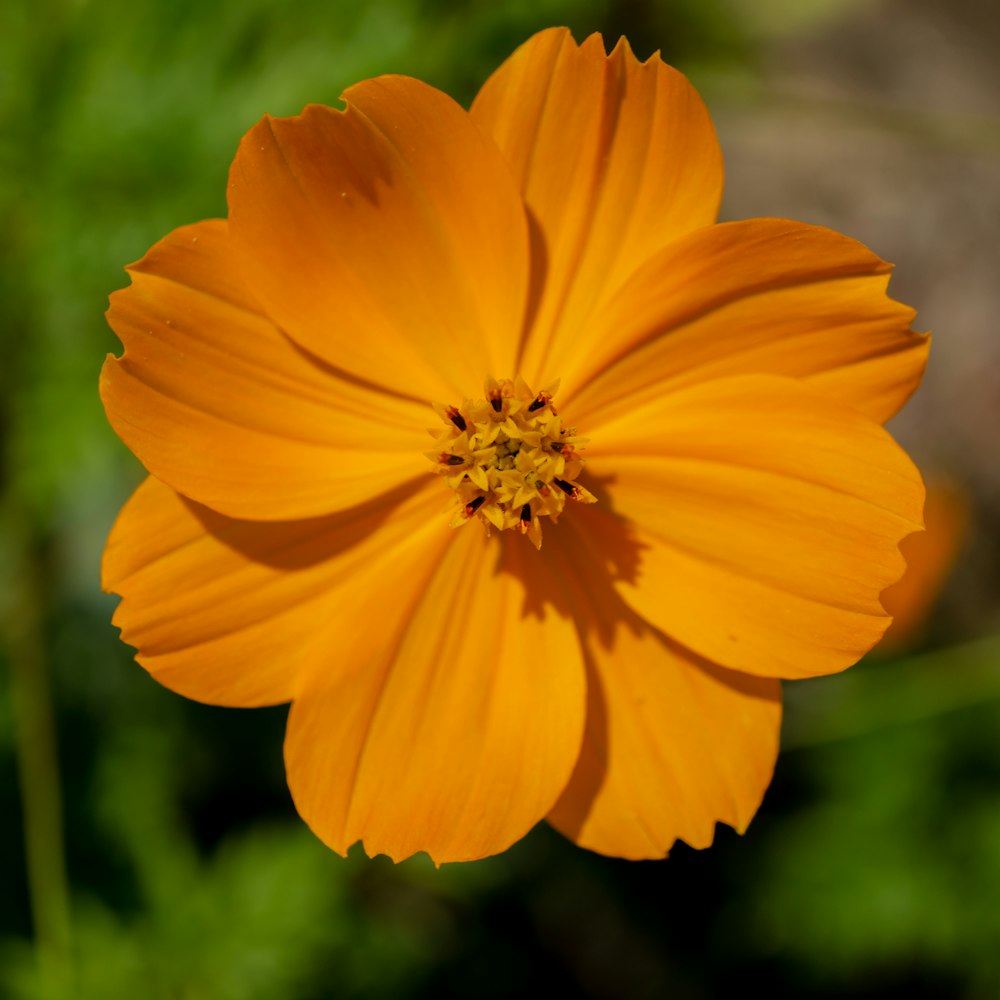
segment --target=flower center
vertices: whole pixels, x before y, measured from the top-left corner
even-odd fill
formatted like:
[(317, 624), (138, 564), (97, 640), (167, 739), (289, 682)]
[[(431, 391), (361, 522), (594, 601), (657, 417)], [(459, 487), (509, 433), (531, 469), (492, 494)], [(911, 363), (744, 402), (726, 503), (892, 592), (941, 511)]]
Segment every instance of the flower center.
[(551, 400), (559, 382), (535, 394), (519, 376), (515, 381), (487, 379), (484, 398), (477, 401), (466, 400), (461, 407), (433, 404), (448, 429), (425, 454), (434, 464), (434, 469), (455, 493), (459, 508), (451, 523), (455, 528), (477, 517), (489, 531), (491, 526), (499, 530), (518, 529), (540, 549), (542, 537), (541, 517), (548, 516), (555, 524), (568, 499), (584, 503), (596, 503), (596, 498), (576, 482), (584, 466), (578, 450), (587, 440), (576, 436), (575, 428), (565, 428)]

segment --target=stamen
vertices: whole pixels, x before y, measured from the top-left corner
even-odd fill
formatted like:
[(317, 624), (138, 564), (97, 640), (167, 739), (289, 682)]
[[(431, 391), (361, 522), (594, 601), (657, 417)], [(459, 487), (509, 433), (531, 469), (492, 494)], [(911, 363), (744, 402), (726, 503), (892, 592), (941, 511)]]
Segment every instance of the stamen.
[(564, 427), (552, 400), (558, 383), (552, 383), (536, 394), (520, 377), (515, 380), (487, 378), (483, 397), (478, 401), (464, 400), (460, 408), (436, 403), (434, 407), (448, 428), (426, 455), (453, 491), (459, 506), (451, 523), (456, 528), (476, 516), (488, 531), (517, 529), (540, 548), (543, 516), (555, 523), (569, 500), (590, 504), (597, 500), (576, 482), (584, 467), (577, 449), (585, 443), (573, 427)]
[[(528, 405), (528, 412), (534, 412), (546, 406), (551, 404), (552, 396), (551, 392), (543, 390), (539, 392), (535, 399)], [(552, 412), (555, 413), (554, 407)]]
[(446, 424), (450, 423), (461, 432), (467, 430), (467, 422), (465, 418), (458, 407), (436, 402), (432, 404), (434, 409)]

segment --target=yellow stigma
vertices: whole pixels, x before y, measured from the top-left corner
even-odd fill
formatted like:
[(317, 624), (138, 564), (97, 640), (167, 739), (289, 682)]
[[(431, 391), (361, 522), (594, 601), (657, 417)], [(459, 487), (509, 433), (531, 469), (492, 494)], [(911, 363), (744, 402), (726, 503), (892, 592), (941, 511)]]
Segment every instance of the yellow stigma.
[(455, 493), (458, 510), (451, 523), (455, 528), (476, 517), (489, 529), (518, 529), (540, 549), (542, 537), (541, 516), (548, 516), (555, 524), (568, 499), (594, 504), (597, 499), (575, 481), (584, 465), (577, 451), (587, 440), (576, 436), (575, 428), (564, 428), (552, 402), (558, 382), (535, 394), (519, 376), (515, 381), (487, 379), (484, 398), (477, 401), (466, 400), (461, 407), (433, 404), (448, 429), (425, 454)]

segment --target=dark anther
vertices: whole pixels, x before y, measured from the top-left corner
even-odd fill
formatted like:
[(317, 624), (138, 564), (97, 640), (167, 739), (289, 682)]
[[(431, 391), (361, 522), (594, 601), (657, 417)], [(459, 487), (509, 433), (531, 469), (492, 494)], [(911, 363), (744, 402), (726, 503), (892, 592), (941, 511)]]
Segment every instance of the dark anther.
[(460, 456), (444, 453), (442, 453), (441, 460), (442, 464), (453, 466), (462, 465), (465, 460)]
[(490, 403), (495, 412), (499, 413), (502, 409), (502, 399), (498, 396), (490, 399)]
[(576, 489), (574, 485), (561, 479), (556, 478), (553, 481), (562, 491), (571, 496), (575, 495)]
[(465, 507), (466, 513), (471, 517), (485, 501), (485, 496), (479, 496), (470, 501)]
[(525, 503), (523, 506), (520, 513), (520, 518), (521, 522), (530, 522), (532, 519), (531, 509), (530, 504)]
[(560, 452), (563, 450), (564, 446), (563, 442), (558, 441), (552, 443), (551, 447), (553, 451)]
[(539, 395), (527, 408), (528, 412), (533, 412), (540, 409), (546, 405), (546, 400)]
[(467, 426), (466, 422), (463, 416), (458, 412), (457, 408), (451, 407), (447, 411), (448, 417), (460, 431), (465, 431)]

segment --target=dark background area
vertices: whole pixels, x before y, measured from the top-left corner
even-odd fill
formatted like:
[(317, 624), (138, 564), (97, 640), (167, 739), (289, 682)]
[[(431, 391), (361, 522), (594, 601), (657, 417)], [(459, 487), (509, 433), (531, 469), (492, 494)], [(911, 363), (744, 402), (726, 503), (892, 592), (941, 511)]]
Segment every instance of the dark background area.
[[(1000, 217), (1000, 8), (986, 0), (675, 0), (529, 0), (497, 5), (443, 0), (156, 2), (152, 0), (9, 1), (0, 6), (0, 448), (0, 665), (0, 996), (29, 1000), (245, 1000), (512, 995), (530, 986), (579, 997), (715, 998), (754, 986), (776, 997), (1000, 997), (1000, 507), (1000, 361), (997, 221)], [(227, 169), (240, 136), (264, 113), (295, 114), (308, 102), (335, 103), (345, 85), (386, 71), (418, 75), (467, 103), (490, 71), (535, 29), (568, 23), (578, 40), (598, 29), (610, 45), (623, 32), (642, 59), (657, 49), (692, 78), (713, 111), (727, 163), (726, 218), (776, 215), (835, 227), (898, 264), (891, 289), (936, 336), (926, 383), (892, 429), (952, 505), (934, 534), (938, 556), (914, 550), (913, 566), (954, 564), (942, 591), (930, 569), (896, 642), (843, 676), (789, 686), (783, 753), (762, 810), (743, 838), (722, 827), (708, 852), (677, 846), (665, 862), (629, 863), (585, 853), (543, 826), (501, 857), (436, 870), (425, 857), (403, 862), (331, 855), (297, 819), (284, 784), (280, 751), (286, 709), (231, 711), (188, 702), (159, 687), (137, 666), (109, 623), (114, 601), (99, 591), (99, 558), (111, 521), (143, 472), (106, 424), (96, 390), (101, 361), (119, 345), (102, 318), (108, 292), (127, 283), (122, 268), (175, 226), (224, 213)]]

